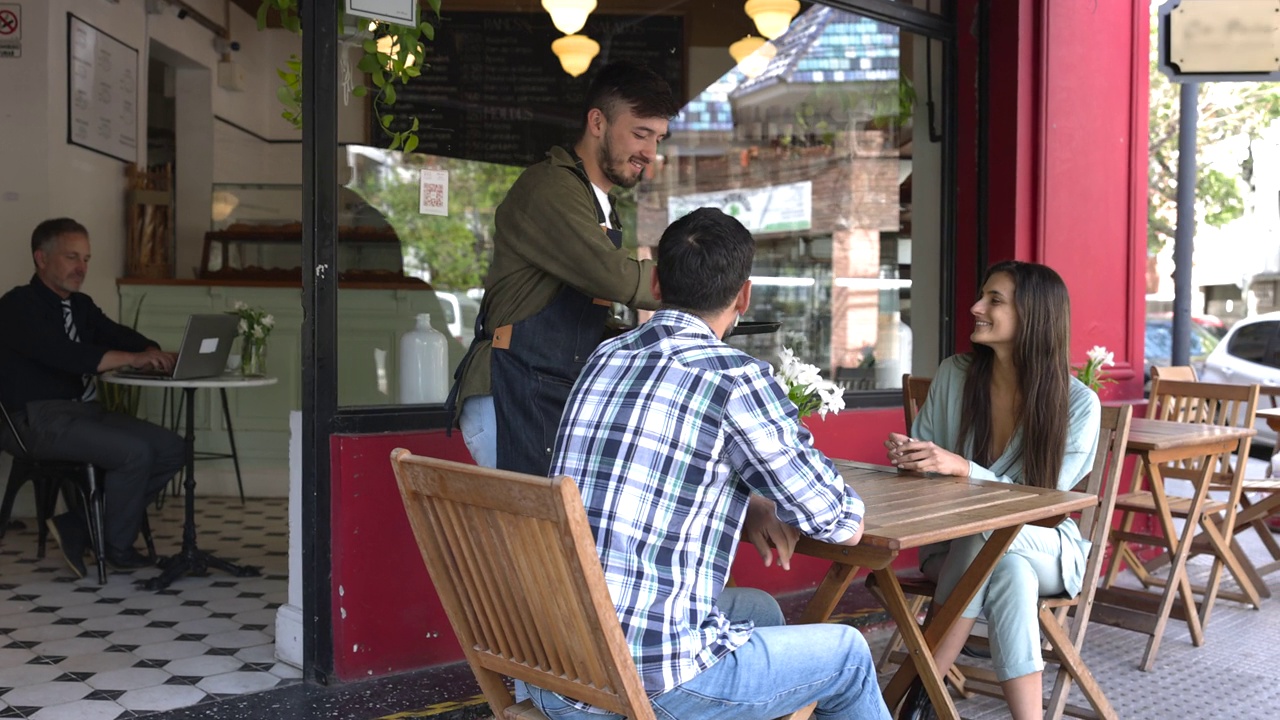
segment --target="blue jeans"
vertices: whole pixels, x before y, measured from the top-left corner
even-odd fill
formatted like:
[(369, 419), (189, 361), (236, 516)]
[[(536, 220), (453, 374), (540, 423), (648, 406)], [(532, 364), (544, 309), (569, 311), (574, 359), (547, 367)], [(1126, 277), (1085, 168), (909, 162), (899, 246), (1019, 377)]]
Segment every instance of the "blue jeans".
[(464, 441), (476, 464), (482, 467), (497, 468), (496, 431), (496, 419), (493, 395), (478, 395), (467, 398), (464, 402), (460, 417), (460, 428)]
[[(773, 720), (818, 701), (815, 717), (845, 720), (889, 719), (867, 643), (859, 630), (840, 624), (817, 624), (786, 627), (776, 601), (766, 593), (755, 589), (733, 588), (724, 590), (717, 604), (732, 621), (755, 620), (756, 626), (750, 641), (686, 683), (650, 699), (658, 720)], [(611, 713), (595, 714), (576, 709), (557, 694), (527, 685), (529, 696), (548, 717), (557, 720), (617, 720), (623, 716)]]

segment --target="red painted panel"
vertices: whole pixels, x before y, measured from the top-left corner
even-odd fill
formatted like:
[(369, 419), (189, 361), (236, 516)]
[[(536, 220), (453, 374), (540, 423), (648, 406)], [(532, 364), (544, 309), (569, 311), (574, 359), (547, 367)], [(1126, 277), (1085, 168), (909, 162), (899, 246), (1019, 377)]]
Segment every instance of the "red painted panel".
[(389, 460), (393, 448), (406, 447), (415, 453), (470, 463), (470, 456), (458, 432), (448, 439), (438, 430), (434, 432), (332, 437), (332, 592), (335, 674), (345, 681), (462, 660), (463, 656), (423, 563), (406, 516)]

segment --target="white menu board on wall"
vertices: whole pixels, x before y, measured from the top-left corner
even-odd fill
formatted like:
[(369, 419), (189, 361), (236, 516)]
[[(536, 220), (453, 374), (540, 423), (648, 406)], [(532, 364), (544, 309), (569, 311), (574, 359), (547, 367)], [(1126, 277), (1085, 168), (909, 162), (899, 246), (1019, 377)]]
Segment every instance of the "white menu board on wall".
[(68, 12), (68, 141), (126, 162), (136, 163), (138, 159), (137, 118), (138, 70), (138, 52)]

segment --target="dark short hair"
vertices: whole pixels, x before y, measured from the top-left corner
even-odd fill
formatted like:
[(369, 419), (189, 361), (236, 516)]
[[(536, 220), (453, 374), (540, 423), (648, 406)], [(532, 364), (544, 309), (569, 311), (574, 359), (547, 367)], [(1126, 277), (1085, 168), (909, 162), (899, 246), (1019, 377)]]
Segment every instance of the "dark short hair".
[(693, 211), (674, 222), (666, 230), (659, 241), (657, 272), (663, 305), (696, 313), (720, 311), (729, 306), (750, 275), (755, 247), (753, 236), (738, 220), (715, 208), (704, 207)]
[(38, 250), (47, 252), (54, 241), (60, 236), (66, 234), (80, 234), (88, 236), (88, 231), (83, 225), (72, 219), (64, 217), (46, 220), (37, 225), (32, 234), (31, 241), (31, 250), (33, 255)]
[(625, 61), (617, 61), (605, 65), (596, 76), (588, 89), (582, 122), (592, 109), (600, 109), (608, 120), (613, 120), (624, 103), (637, 117), (670, 119), (680, 112), (680, 108), (667, 81), (650, 68)]

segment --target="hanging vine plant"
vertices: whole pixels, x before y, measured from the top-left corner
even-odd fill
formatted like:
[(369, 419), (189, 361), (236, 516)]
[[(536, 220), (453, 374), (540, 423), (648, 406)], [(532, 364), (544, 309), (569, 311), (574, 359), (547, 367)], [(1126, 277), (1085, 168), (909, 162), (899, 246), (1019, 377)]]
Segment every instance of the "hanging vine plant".
[[(419, 63), (425, 56), (425, 42), (434, 41), (435, 27), (430, 19), (423, 19), (416, 26), (367, 21), (356, 17), (359, 26), (353, 29), (345, 41), (357, 43), (363, 53), (355, 66), (357, 70), (367, 75), (371, 85), (357, 84), (350, 92), (357, 97), (366, 97), (371, 91), (374, 115), (382, 132), (390, 139), (388, 149), (412, 152), (418, 145), (419, 120), (415, 117), (405, 131), (394, 131), (391, 126), (396, 116), (391, 111), (397, 99), (397, 84), (403, 87), (409, 80), (421, 74)], [(283, 84), (277, 90), (277, 97), (283, 106), (282, 117), (299, 129), (302, 124), (302, 64), (297, 55), (292, 55), (284, 67), (276, 71)], [(298, 35), (302, 33), (301, 7), (303, 0), (262, 0), (257, 13), (258, 30), (265, 30), (270, 13), (277, 13), (283, 28)], [(441, 0), (426, 0), (435, 18), (439, 19)], [(348, 28), (344, 10), (339, 6), (339, 27)]]

